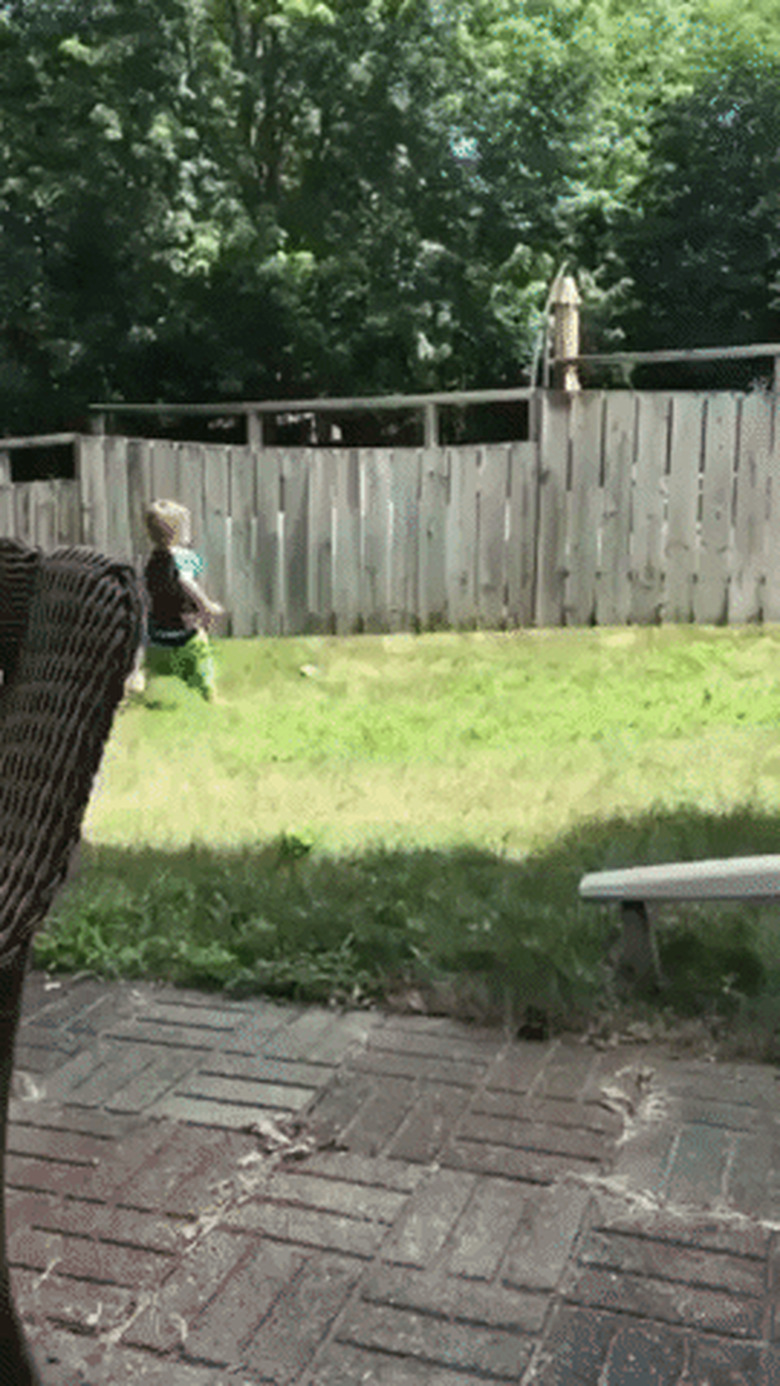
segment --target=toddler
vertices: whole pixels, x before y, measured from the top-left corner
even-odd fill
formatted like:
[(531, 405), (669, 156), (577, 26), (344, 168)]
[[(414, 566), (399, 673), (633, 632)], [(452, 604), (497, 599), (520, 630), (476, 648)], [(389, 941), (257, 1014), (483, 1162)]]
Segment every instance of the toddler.
[(145, 581), (148, 601), (146, 666), (150, 674), (173, 674), (210, 701), (215, 699), (213, 658), (206, 631), (224, 609), (208, 598), (197, 582), (203, 567), (202, 559), (190, 547), (190, 513), (185, 507), (168, 500), (156, 500), (146, 509), (146, 525), (154, 549), (145, 567)]

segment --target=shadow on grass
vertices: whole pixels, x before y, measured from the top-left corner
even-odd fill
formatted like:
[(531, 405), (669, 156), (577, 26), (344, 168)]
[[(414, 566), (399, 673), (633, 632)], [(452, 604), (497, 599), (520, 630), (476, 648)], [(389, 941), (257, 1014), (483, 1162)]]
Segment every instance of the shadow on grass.
[(315, 854), (298, 837), (232, 850), (196, 845), (177, 851), (85, 846), (79, 874), (66, 890), (34, 943), (34, 965), (55, 970), (89, 970), (106, 977), (153, 978), (241, 997), (264, 994), (301, 1001), (347, 1005), (377, 1004), (510, 1026), (520, 1036), (541, 1039), (562, 1031), (630, 1024), (636, 1027), (698, 1020), (717, 1033), (752, 1035), (747, 1051), (755, 1058), (780, 1058), (780, 906), (694, 906), (664, 910), (656, 921), (662, 966), (672, 984), (661, 1000), (620, 998), (614, 976), (620, 938), (619, 911), (582, 902), (578, 895), (578, 880), (588, 871), (640, 864), (780, 851), (780, 815), (746, 808), (720, 815), (689, 809), (651, 811), (636, 817), (585, 821), (521, 861), (473, 848), (368, 851), (344, 856)]

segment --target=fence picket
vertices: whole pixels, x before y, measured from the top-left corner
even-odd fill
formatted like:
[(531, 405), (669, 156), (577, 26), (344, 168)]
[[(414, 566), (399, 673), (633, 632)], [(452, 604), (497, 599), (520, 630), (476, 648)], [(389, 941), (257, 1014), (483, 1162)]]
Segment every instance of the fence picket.
[(772, 396), (769, 402), (771, 425), (771, 440), (765, 498), (765, 537), (763, 566), (765, 578), (763, 596), (763, 620), (771, 622), (780, 621), (780, 544), (777, 537), (780, 532), (780, 417), (780, 397)]
[(253, 456), (246, 447), (230, 447), (228, 457), (229, 479), (229, 513), (231, 524), (231, 533), (228, 600), (232, 624), (232, 634), (237, 637), (246, 637), (256, 633), (251, 549), (253, 516), (256, 511)]
[(361, 453), (360, 492), (360, 519), (362, 548), (360, 558), (360, 608), (367, 630), (386, 630), (389, 622), (390, 590), (389, 571), (392, 534), (389, 455), (386, 451), (369, 449)]
[(11, 479), (11, 469), (10, 452), (0, 449), (0, 538), (13, 538), (16, 534), (14, 513), (15, 507), (15, 489)]
[(446, 592), (448, 620), (454, 627), (472, 623), (476, 614), (476, 548), (479, 500), (478, 479), (481, 451), (473, 448), (448, 448), (447, 461), (450, 479), (449, 497), (446, 513), (445, 544)]
[(666, 448), (668, 432), (669, 395), (642, 394), (638, 411), (635, 471), (632, 505), (631, 563), (632, 585), (630, 619), (634, 622), (648, 624), (660, 619), (663, 611), (663, 574), (662, 557), (663, 527), (666, 509)]
[(0, 538), (19, 538), (15, 521), (15, 487), (0, 485)]
[(633, 453), (635, 438), (636, 397), (629, 391), (615, 391), (607, 394), (605, 403), (602, 514), (596, 582), (596, 618), (599, 625), (622, 625), (628, 621), (631, 604), (630, 550), (630, 527)]
[(672, 421), (668, 480), (669, 484), (668, 509), (665, 549), (665, 617), (674, 622), (692, 621), (698, 557), (697, 517), (702, 437), (702, 414), (706, 399), (705, 395), (676, 393), (671, 398)]
[(99, 436), (88, 436), (80, 439), (77, 451), (77, 473), (81, 496), (82, 543), (86, 546), (110, 551), (107, 523), (104, 438)]
[(477, 477), (478, 493), (475, 610), (477, 623), (484, 628), (498, 628), (504, 623), (507, 569), (506, 517), (509, 459), (509, 448), (505, 445), (493, 445), (480, 449), (481, 460)]
[(302, 452), (286, 453), (280, 455), (278, 467), (280, 502), (283, 507), (284, 527), (283, 531), (284, 545), (283, 558), (284, 594), (280, 602), (281, 620), (277, 627), (280, 633), (287, 631), (299, 632), (306, 630), (307, 616), (307, 568), (308, 556), (307, 545), (309, 474), (305, 456)]
[(253, 599), (257, 633), (264, 636), (279, 634), (281, 615), (279, 568), (280, 558), (279, 531), (280, 471), (282, 464), (282, 454), (278, 449), (256, 450), (251, 453), (255, 476), (255, 490), (257, 505), (252, 532), (252, 550), (254, 566), (254, 590)]
[(104, 459), (106, 494), (106, 544), (110, 534), (112, 551), (116, 556), (128, 561), (133, 560), (133, 543), (130, 512), (130, 493), (128, 467), (128, 451), (125, 439), (107, 436), (104, 441)]
[(319, 450), (311, 457), (310, 487), (309, 574), (309, 603), (308, 624), (313, 630), (331, 629), (334, 619), (333, 551), (335, 534), (335, 493), (336, 481), (332, 454), (326, 450)]
[(506, 581), (507, 622), (512, 626), (530, 626), (533, 618), (533, 590), (537, 479), (537, 449), (535, 443), (520, 442), (510, 445), (508, 456), (508, 485), (509, 491), (505, 521), (507, 538)]
[(150, 457), (152, 480), (152, 499), (176, 499), (181, 495), (180, 478), (180, 453), (182, 445), (165, 439), (155, 439), (150, 444)]
[(595, 615), (598, 544), (603, 499), (599, 484), (601, 435), (603, 405), (601, 392), (578, 395), (572, 399), (570, 423), (572, 484), (568, 494), (567, 521), (567, 571), (565, 603), (567, 624), (588, 625)]
[(728, 587), (727, 556), (729, 549), (733, 471), (735, 448), (736, 398), (727, 394), (709, 397), (706, 420), (704, 465), (701, 482), (701, 527), (698, 571), (694, 594), (694, 615), (697, 623), (716, 624), (725, 623), (727, 615)]
[(755, 621), (760, 617), (762, 596), (761, 587), (764, 540), (765, 499), (770, 455), (771, 425), (769, 402), (765, 394), (756, 392), (741, 401), (738, 463), (736, 476), (732, 568), (732, 579), (729, 591), (729, 621), (736, 623)]
[(335, 531), (333, 574), (333, 599), (336, 629), (340, 635), (355, 632), (361, 612), (360, 602), (361, 586), (360, 555), (361, 555), (359, 453), (354, 450), (332, 452), (331, 458), (335, 479), (334, 505)]
[(422, 616), (425, 586), (423, 567), (428, 560), (429, 541), (423, 529), (422, 487), (423, 481), (423, 456), (417, 449), (405, 449), (383, 452), (382, 459), (389, 497), (388, 528), (387, 581), (388, 624), (391, 630), (409, 629)]
[(210, 597), (227, 607), (227, 566), (226, 557), (228, 502), (228, 470), (226, 464), (227, 449), (206, 448), (204, 452), (202, 538), (199, 548), (205, 564), (204, 580)]
[(447, 510), (450, 484), (448, 450), (425, 448), (420, 455), (421, 470), (419, 519), (420, 547), (419, 615), (423, 627), (434, 627), (448, 621), (446, 565), (445, 561)]
[(537, 553), (537, 601), (536, 624), (543, 626), (556, 626), (564, 624), (564, 600), (567, 563), (566, 504), (570, 403), (565, 395), (553, 395), (543, 402), (543, 462), (540, 480), (539, 527), (536, 537)]
[[(138, 572), (142, 572), (150, 550), (150, 546), (145, 523), (145, 510), (152, 496), (151, 472), (148, 440), (140, 439), (126, 439), (127, 490), (132, 560)], [(201, 532), (200, 513), (196, 504), (196, 496), (189, 492), (182, 495), (182, 503), (187, 504), (191, 510), (193, 522), (193, 538), (197, 544)], [(188, 484), (193, 468), (187, 467), (186, 474)]]

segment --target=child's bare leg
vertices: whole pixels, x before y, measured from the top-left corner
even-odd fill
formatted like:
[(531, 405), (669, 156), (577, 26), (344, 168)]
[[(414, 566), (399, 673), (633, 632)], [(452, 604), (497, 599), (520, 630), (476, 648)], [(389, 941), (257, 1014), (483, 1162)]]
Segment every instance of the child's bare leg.
[(140, 645), (137, 651), (133, 667), (125, 682), (125, 695), (134, 694), (141, 694), (145, 691), (146, 681), (143, 670), (144, 654), (144, 646)]

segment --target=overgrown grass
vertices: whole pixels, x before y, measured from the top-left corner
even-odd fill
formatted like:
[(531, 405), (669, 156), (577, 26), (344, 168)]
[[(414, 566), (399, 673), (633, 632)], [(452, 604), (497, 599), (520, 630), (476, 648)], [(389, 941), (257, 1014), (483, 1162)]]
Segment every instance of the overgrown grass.
[(167, 679), (152, 684), (146, 706), (128, 707), (118, 717), (87, 819), (82, 869), (34, 944), (37, 965), (168, 980), (241, 994), (257, 993), (354, 1004), (386, 1001), (519, 1024), (539, 1033), (608, 1016), (643, 1020), (703, 1016), (712, 1028), (738, 1025), (762, 1058), (780, 1046), (780, 910), (712, 906), (664, 913), (658, 923), (662, 962), (673, 984), (661, 1003), (620, 1007), (609, 957), (620, 932), (616, 912), (580, 903), (576, 887), (583, 872), (613, 865), (780, 850), (780, 631), (670, 628), (224, 642), (219, 648), (221, 706), (210, 708)]

